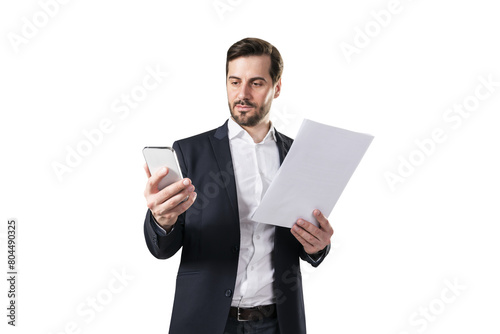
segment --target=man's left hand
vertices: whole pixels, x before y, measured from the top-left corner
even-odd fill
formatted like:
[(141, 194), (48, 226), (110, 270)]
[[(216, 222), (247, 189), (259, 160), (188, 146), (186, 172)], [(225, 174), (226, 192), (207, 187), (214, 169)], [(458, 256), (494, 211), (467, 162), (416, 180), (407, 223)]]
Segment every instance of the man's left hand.
[(317, 227), (311, 223), (303, 219), (298, 219), (292, 228), (291, 232), (303, 246), (307, 254), (314, 254), (324, 249), (329, 243), (334, 231), (328, 220), (320, 211), (316, 209), (312, 212), (321, 227)]

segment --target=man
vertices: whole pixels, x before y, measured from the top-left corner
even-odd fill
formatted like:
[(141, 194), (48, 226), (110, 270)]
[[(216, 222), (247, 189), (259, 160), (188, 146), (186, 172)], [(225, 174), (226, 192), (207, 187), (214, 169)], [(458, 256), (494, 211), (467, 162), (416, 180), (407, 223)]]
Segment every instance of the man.
[(166, 168), (153, 175), (144, 166), (149, 179), (144, 193), (149, 207), (144, 226), (147, 247), (155, 257), (163, 259), (171, 257), (182, 247), (181, 261), (177, 278), (176, 291), (170, 327), (170, 334), (205, 334), (259, 333), (304, 334), (306, 330), (299, 257), (317, 267), (329, 252), (333, 228), (319, 210), (313, 211), (320, 228), (300, 218), (291, 229), (253, 222), (251, 218), (290, 147), (293, 141), (273, 128), (269, 116), (272, 100), (280, 95), (283, 62), (277, 49), (266, 41), (254, 38), (246, 38), (229, 47), (226, 63), (226, 87), (231, 117), (219, 128), (173, 143), (182, 172), (186, 178), (159, 191), (157, 187), (159, 180), (169, 172)]

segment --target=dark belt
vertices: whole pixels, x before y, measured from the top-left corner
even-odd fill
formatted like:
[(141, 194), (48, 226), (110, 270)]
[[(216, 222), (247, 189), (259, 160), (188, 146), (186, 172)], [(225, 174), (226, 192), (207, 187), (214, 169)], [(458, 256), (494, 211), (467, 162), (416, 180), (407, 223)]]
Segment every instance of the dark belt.
[(267, 305), (254, 307), (250, 308), (246, 308), (230, 307), (229, 317), (235, 318), (239, 321), (257, 321), (266, 318), (275, 318), (277, 315), (276, 308), (276, 304), (270, 304), (272, 305)]

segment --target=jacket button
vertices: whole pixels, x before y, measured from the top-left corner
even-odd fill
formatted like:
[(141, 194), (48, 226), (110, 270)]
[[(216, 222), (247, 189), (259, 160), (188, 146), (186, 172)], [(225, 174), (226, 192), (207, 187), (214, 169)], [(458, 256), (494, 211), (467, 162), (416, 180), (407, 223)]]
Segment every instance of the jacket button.
[(232, 253), (236, 254), (239, 250), (239, 247), (235, 245), (235, 246), (232, 247)]
[(232, 290), (229, 289), (225, 291), (225, 296), (227, 297), (231, 297), (232, 295)]

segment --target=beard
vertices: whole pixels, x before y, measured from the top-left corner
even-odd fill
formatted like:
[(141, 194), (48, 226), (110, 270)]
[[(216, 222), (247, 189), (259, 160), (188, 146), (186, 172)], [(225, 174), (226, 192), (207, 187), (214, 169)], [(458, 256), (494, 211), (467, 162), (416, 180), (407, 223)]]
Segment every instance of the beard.
[[(233, 107), (229, 102), (228, 104), (230, 111), (231, 115), (237, 124), (241, 126), (246, 126), (250, 127), (255, 126), (261, 122), (269, 113), (270, 109), (270, 105), (262, 105), (258, 109), (256, 105), (248, 101), (238, 100), (233, 103)], [(241, 105), (245, 105), (253, 107), (254, 115), (248, 115), (249, 111), (242, 113), (234, 110), (237, 104)]]

